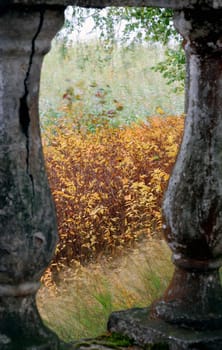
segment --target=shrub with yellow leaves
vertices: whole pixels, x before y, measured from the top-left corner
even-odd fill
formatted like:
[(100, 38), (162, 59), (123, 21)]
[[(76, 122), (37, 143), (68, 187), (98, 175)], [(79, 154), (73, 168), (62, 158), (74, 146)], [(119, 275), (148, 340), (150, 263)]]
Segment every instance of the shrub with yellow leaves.
[(56, 206), (60, 240), (58, 244), (55, 257), (51, 267), (52, 271), (60, 269), (63, 265), (70, 266), (76, 260), (83, 263), (93, 260), (101, 254), (111, 254), (136, 241), (148, 236), (161, 234), (162, 221), (161, 216), (161, 203), (163, 195), (179, 146), (183, 129), (184, 119), (178, 116), (148, 118), (147, 123), (132, 125), (121, 129), (107, 127), (101, 128), (92, 133), (81, 133), (76, 131), (71, 124), (60, 121), (49, 141), (44, 147), (49, 179)]

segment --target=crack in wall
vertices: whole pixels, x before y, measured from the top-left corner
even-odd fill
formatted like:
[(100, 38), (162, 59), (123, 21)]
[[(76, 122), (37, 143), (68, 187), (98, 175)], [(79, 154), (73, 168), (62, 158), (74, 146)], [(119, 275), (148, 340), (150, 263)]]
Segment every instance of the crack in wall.
[(28, 99), (29, 91), (28, 83), (35, 53), (36, 52), (36, 48), (35, 46), (36, 40), (41, 31), (43, 25), (44, 19), (44, 10), (40, 10), (40, 18), (38, 27), (36, 32), (32, 40), (31, 45), (31, 52), (29, 60), (28, 68), (24, 81), (24, 91), (25, 89), (24, 95), (20, 98), (19, 119), (20, 124), (22, 131), (24, 134), (26, 138), (26, 149), (27, 153), (26, 160), (26, 170), (31, 182), (32, 186), (33, 196), (35, 195), (34, 182), (33, 176), (30, 172), (30, 168), (29, 170), (30, 164), (30, 142), (29, 131), (30, 121), (31, 121), (28, 103)]

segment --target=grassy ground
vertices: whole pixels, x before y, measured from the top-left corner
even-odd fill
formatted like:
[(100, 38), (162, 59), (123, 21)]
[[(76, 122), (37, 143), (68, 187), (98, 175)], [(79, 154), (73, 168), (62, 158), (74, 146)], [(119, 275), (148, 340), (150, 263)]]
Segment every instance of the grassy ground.
[(156, 109), (161, 108), (168, 115), (182, 114), (183, 110), (184, 100), (183, 94), (179, 95), (172, 92), (172, 87), (167, 86), (164, 78), (158, 73), (152, 71), (151, 67), (164, 58), (164, 52), (163, 48), (155, 46), (144, 46), (140, 45), (131, 49), (117, 48), (112, 52), (107, 52), (97, 42), (81, 43), (73, 47), (64, 52), (60, 46), (54, 43), (52, 49), (45, 59), (42, 72), (40, 98), (40, 111), (43, 124), (49, 122), (50, 116), (55, 117), (59, 117), (59, 109), (64, 93), (71, 89), (77, 100), (79, 99), (84, 100), (84, 111), (86, 114), (99, 112), (99, 107), (95, 95), (99, 93), (105, 93), (104, 103), (107, 111), (113, 109), (113, 101), (118, 101), (123, 108), (118, 114), (125, 124), (138, 118), (142, 118), (156, 114)]
[(47, 325), (53, 329), (63, 340), (67, 341), (82, 338), (94, 337), (105, 333), (107, 320), (112, 311), (133, 307), (147, 306), (164, 291), (171, 277), (173, 268), (170, 259), (170, 254), (169, 249), (164, 241), (152, 240), (138, 244), (134, 249), (125, 251), (123, 255), (115, 259), (111, 259), (107, 260), (103, 259), (96, 263), (86, 267), (77, 266), (64, 272), (61, 276), (61, 282), (56, 291), (43, 287), (38, 294), (38, 304), (40, 312)]

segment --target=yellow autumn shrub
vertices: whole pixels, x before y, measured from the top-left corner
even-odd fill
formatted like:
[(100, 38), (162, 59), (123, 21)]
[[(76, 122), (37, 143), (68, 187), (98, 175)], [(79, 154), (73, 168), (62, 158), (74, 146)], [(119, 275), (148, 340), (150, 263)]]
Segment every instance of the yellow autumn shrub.
[(112, 254), (127, 245), (146, 236), (161, 235), (161, 203), (163, 195), (178, 149), (182, 134), (184, 121), (182, 117), (168, 116), (170, 117), (155, 117), (148, 119), (146, 123), (129, 126), (121, 129), (107, 127), (99, 129), (93, 133), (81, 133), (74, 130), (71, 124), (60, 122), (57, 126), (44, 149), (50, 184), (56, 206), (60, 240), (57, 247), (56, 254), (51, 269), (72, 264), (76, 259), (82, 263), (94, 259), (101, 254)]

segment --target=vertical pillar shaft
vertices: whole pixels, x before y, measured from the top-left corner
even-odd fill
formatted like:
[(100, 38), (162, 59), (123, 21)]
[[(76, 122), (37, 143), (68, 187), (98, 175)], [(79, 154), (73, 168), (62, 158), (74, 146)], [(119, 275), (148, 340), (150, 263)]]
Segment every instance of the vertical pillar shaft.
[(222, 264), (222, 125), (222, 11), (206, 11), (187, 11), (176, 12), (174, 22), (177, 29), (184, 36), (184, 46), (188, 62), (187, 113), (184, 136), (179, 155), (165, 196), (164, 205), (165, 224), (164, 226), (166, 238), (173, 252), (173, 260), (176, 266), (174, 277), (162, 300), (155, 303), (152, 316), (176, 323), (181, 323), (199, 328), (208, 328), (222, 327), (222, 290), (220, 282), (218, 269)]
[(174, 20), (175, 26), (184, 38), (184, 47), (187, 59), (186, 116), (184, 135), (180, 150), (169, 182), (163, 205), (165, 237), (173, 253), (173, 261), (175, 265), (175, 271), (171, 283), (162, 297), (154, 302), (150, 308), (136, 309), (111, 314), (108, 326), (110, 331), (122, 333), (133, 338), (137, 344), (168, 344), (170, 350), (189, 349), (202, 349), (211, 350), (222, 349), (222, 289), (219, 276), (219, 269), (222, 265), (222, 11), (218, 9), (201, 8), (187, 9), (175, 11)]
[(35, 349), (57, 349), (57, 337), (43, 325), (36, 307), (35, 295), (39, 287), (39, 279), (52, 257), (57, 239), (57, 231), (54, 207), (51, 197), (44, 166), (39, 124), (38, 107), (40, 73), (43, 57), (49, 51), (51, 40), (63, 24), (63, 6), (59, 10), (51, 10), (41, 7), (30, 10), (19, 6), (6, 9), (0, 16), (0, 233), (0, 349), (25, 349), (35, 345)]

